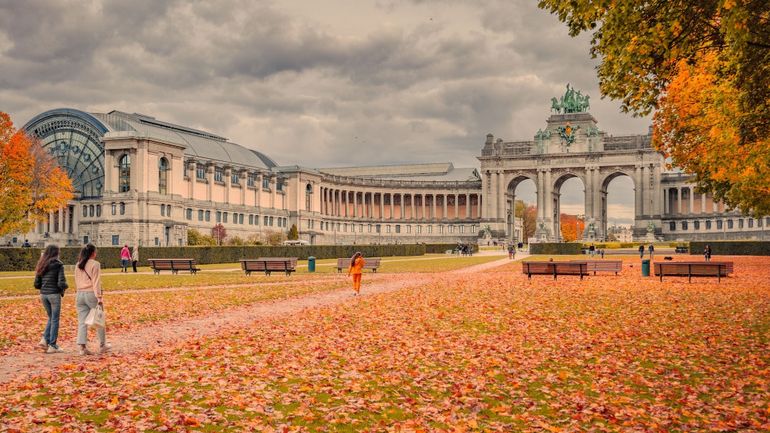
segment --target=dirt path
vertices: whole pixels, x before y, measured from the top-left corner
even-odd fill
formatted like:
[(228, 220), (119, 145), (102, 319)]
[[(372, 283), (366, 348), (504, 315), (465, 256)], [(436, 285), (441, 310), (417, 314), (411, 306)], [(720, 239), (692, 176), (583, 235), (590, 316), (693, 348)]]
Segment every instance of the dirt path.
[[(108, 356), (115, 356), (142, 351), (151, 351), (156, 346), (169, 346), (181, 341), (215, 335), (225, 329), (247, 326), (257, 320), (293, 314), (309, 308), (316, 308), (356, 300), (349, 289), (342, 289), (289, 299), (264, 302), (230, 310), (224, 314), (220, 312), (210, 316), (186, 320), (161, 326), (154, 326), (118, 334), (108, 334), (108, 341), (113, 345), (113, 351)], [(41, 352), (33, 352), (10, 354), (0, 357), (0, 383), (26, 378), (46, 373), (64, 364), (77, 362), (78, 356), (73, 343), (65, 353), (48, 355)], [(404, 288), (421, 286), (437, 278), (439, 274), (423, 273), (411, 274), (385, 274), (375, 282), (366, 286), (361, 296), (366, 297), (396, 291)], [(443, 275), (455, 275), (459, 277), (503, 265), (510, 262), (507, 258), (446, 272)], [(144, 292), (154, 290), (147, 288)]]

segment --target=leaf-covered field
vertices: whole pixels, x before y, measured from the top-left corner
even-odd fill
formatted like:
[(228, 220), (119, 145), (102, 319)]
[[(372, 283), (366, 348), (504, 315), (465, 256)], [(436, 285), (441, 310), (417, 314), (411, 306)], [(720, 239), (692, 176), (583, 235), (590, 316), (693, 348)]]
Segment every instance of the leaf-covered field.
[[(325, 282), (297, 280), (291, 283), (253, 285), (245, 287), (139, 293), (105, 294), (105, 307), (109, 316), (109, 332), (117, 332), (131, 330), (179, 319), (206, 316), (231, 308), (271, 300), (282, 299), (346, 287), (350, 283), (340, 279), (329, 279)], [(38, 299), (0, 299), (0, 316), (2, 320), (0, 327), (0, 350), (8, 350), (29, 347), (38, 341), (45, 325), (45, 314)], [(74, 350), (74, 342), (77, 330), (77, 317), (74, 294), (68, 294), (63, 301), (58, 343), (67, 349)]]
[[(337, 273), (336, 259), (319, 260), (315, 273), (308, 273), (306, 261), (299, 261), (296, 274), (288, 277), (278, 272), (270, 276), (254, 273), (247, 277), (239, 268), (239, 264), (204, 265), (202, 271), (196, 275), (182, 273), (175, 275), (165, 272), (159, 275), (143, 273), (117, 273), (106, 271), (102, 278), (105, 291), (146, 289), (172, 287), (198, 287), (220, 285), (246, 284), (264, 282), (293, 281), (299, 278), (326, 277), (331, 273)], [(430, 272), (441, 272), (501, 259), (499, 256), (484, 256), (464, 257), (433, 255), (431, 256), (401, 257), (384, 258), (378, 273)], [(34, 278), (32, 271), (25, 274), (10, 273), (0, 273), (0, 283), (0, 297), (36, 295), (38, 293), (32, 286)], [(67, 274), (69, 285), (74, 285), (73, 275)], [(233, 269), (228, 272), (221, 269)]]
[(257, 321), (253, 326), (210, 338), (192, 340), (182, 345), (158, 348), (140, 354), (108, 357), (71, 365), (52, 375), (0, 385), (0, 417), (6, 430), (121, 431), (523, 431), (542, 432), (575, 431), (660, 432), (722, 431), (761, 432), (770, 429), (770, 259), (742, 257), (736, 265), (736, 276), (719, 284), (714, 280), (659, 282), (652, 278), (642, 279), (635, 271), (584, 280), (537, 278), (530, 282), (517, 270), (460, 275), (440, 274), (423, 286), (351, 301), (336, 306), (309, 310), (284, 318)]

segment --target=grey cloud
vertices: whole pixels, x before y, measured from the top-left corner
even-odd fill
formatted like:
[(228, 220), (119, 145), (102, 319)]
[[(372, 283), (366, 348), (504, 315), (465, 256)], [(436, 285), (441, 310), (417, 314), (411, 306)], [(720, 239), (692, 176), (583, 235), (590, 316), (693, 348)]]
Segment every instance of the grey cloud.
[[(440, 1), (373, 0), (382, 16), (361, 17), (367, 31), (352, 32), (323, 23), (318, 4), (310, 1), (299, 13), (278, 2), (241, 0), (157, 2), (153, 0), (74, 2), (48, 0), (0, 1), (0, 110), (9, 111), (18, 125), (43, 110), (66, 105), (93, 111), (116, 109), (140, 112), (225, 135), (234, 141), (266, 152), (282, 163), (320, 166), (450, 160), (459, 165), (478, 165), (476, 158), (487, 131), (507, 140), (530, 139), (547, 117), (550, 97), (560, 94), (568, 81), (592, 95), (592, 111), (603, 129), (616, 134), (645, 131), (648, 121), (618, 114), (617, 103), (599, 100), (593, 60), (589, 58), (586, 38), (570, 39), (564, 26), (529, 0)], [(341, 1), (330, 0), (326, 8), (345, 7)], [(413, 18), (444, 13), (435, 20)]]

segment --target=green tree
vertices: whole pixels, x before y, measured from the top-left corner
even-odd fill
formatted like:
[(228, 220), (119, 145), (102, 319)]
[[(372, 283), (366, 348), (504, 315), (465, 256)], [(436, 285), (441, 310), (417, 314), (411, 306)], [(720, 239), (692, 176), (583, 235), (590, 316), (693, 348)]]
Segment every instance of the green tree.
[(299, 238), (299, 233), (296, 224), (293, 224), (290, 228), (287, 235), (287, 239), (290, 240), (298, 240)]
[[(766, 0), (657, 0), (646, 2), (634, 0), (597, 1), (593, 0), (539, 0), (540, 7), (550, 11), (567, 24), (571, 35), (592, 30), (591, 55), (602, 59), (597, 71), (602, 94), (622, 101), (621, 110), (638, 115), (646, 115), (656, 110), (654, 126), (654, 144), (677, 165), (694, 174), (699, 188), (712, 193), (728, 205), (759, 216), (770, 214), (770, 154), (767, 137), (770, 130), (770, 3)], [(701, 86), (694, 90), (687, 85), (689, 78), (695, 78)], [(703, 117), (708, 114), (712, 123), (704, 126)], [(725, 159), (725, 155), (733, 155), (729, 160), (743, 162), (737, 165)]]
[(187, 244), (191, 246), (199, 246), (216, 245), (216, 240), (211, 236), (205, 235), (195, 229), (188, 229), (187, 236)]

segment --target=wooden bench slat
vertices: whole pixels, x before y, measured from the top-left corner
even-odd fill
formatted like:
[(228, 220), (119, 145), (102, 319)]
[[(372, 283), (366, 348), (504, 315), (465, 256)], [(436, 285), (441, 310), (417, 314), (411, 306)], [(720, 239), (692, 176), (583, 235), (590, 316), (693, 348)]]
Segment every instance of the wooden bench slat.
[(196, 261), (193, 259), (187, 259), (183, 258), (181, 259), (147, 259), (151, 267), (155, 274), (159, 274), (162, 270), (170, 270), (172, 274), (176, 274), (180, 271), (188, 271), (195, 275), (200, 269), (196, 265)]
[(287, 276), (296, 271), (297, 257), (262, 257), (255, 259), (244, 259), (240, 260), (243, 269), (247, 276), (254, 272), (263, 272), (267, 275), (269, 275), (273, 272), (285, 272)]
[[(365, 258), (365, 264), (363, 269), (367, 269), (371, 270), (376, 273), (381, 264), (381, 258), (377, 257), (371, 258)], [(343, 269), (348, 269), (350, 266), (351, 258), (337, 258), (337, 267), (338, 273), (341, 273)]]
[(584, 275), (585, 276), (589, 275), (587, 269), (587, 263), (583, 261), (579, 262), (522, 262), (522, 272), (528, 276), (530, 280), (532, 275), (553, 275), (555, 281), (558, 275), (579, 275), (582, 281)]
[(734, 272), (734, 266), (733, 262), (657, 262), (652, 265), (656, 274), (662, 282), (664, 276), (686, 276), (691, 283), (692, 277), (717, 277), (720, 282), (722, 277), (726, 277), (730, 274)]

